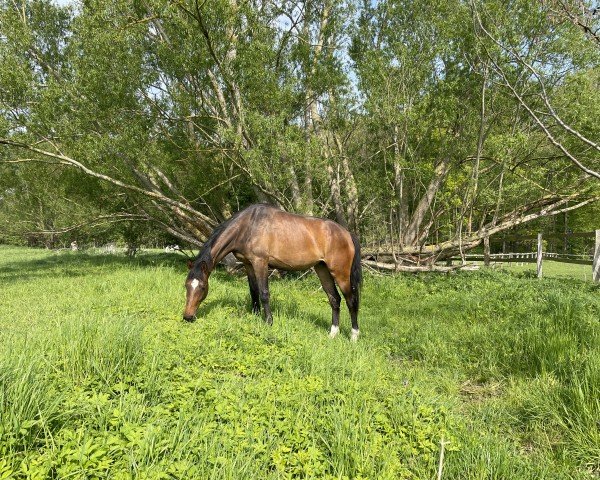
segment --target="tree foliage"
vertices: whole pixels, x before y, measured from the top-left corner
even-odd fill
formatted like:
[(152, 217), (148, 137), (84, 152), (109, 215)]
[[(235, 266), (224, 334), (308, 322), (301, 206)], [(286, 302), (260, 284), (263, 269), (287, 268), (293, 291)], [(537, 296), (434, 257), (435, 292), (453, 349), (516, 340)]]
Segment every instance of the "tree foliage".
[(582, 17), (565, 2), (541, 2), (382, 0), (378, 2), (307, 0), (181, 2), (94, 0), (63, 7), (47, 0), (26, 2), (0, 1), (0, 213), (5, 229), (17, 237), (33, 231), (61, 231), (77, 225), (136, 221), (193, 245), (200, 245), (215, 225), (249, 202), (267, 201), (296, 212), (331, 217), (360, 234), (366, 243), (380, 243), (406, 261), (431, 261), (477, 245), (485, 236), (592, 203), (600, 194), (594, 173), (599, 169), (598, 130), (600, 51), (593, 35), (598, 24), (593, 14)]

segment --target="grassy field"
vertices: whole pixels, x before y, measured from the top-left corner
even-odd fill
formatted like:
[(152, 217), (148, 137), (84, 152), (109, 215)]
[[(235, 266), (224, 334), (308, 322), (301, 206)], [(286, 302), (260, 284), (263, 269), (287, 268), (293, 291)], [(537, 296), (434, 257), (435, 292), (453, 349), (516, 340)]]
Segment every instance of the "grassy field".
[[(592, 265), (569, 264), (545, 259), (543, 262), (543, 276), (547, 278), (568, 279), (573, 279), (585, 281), (592, 281)], [(537, 276), (537, 267), (535, 263), (504, 263), (495, 265), (494, 268), (503, 270), (512, 273), (527, 273), (533, 276)]]
[(211, 276), (210, 293), (193, 325), (181, 321), (186, 270), (180, 256), (146, 253), (137, 258), (0, 247), (0, 478), (61, 479), (267, 479), (271, 478), (360, 479), (436, 479), (442, 441), (445, 447), (442, 479), (583, 479), (600, 477), (600, 288), (589, 282), (560, 279), (535, 280), (530, 274), (487, 271), (460, 274), (384, 277), (366, 274), (361, 315), (361, 340), (350, 344), (347, 310), (342, 313), (342, 335), (331, 341), (327, 336), (331, 310), (315, 276), (273, 280), (271, 298), (276, 322), (270, 328), (250, 313), (246, 279), (218, 271)]

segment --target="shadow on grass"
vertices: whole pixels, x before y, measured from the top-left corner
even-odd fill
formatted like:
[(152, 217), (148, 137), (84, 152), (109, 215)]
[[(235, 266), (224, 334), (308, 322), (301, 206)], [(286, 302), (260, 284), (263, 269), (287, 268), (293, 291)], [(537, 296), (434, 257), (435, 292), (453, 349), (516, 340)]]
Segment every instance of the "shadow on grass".
[[(5, 261), (0, 261), (0, 283), (6, 284), (27, 281), (36, 278), (69, 277), (82, 277), (97, 274), (99, 269), (110, 268), (154, 268), (158, 267), (171, 269), (184, 278), (187, 273), (186, 258), (181, 255), (156, 252), (144, 252), (135, 257), (116, 254), (92, 254), (81, 251), (77, 252), (47, 252), (44, 258), (23, 258), (22, 253), (18, 260), (11, 261), (9, 257), (5, 257)], [(252, 312), (249, 294), (246, 286), (245, 275), (242, 271), (231, 273), (226, 271), (224, 267), (219, 266), (212, 276), (221, 284), (241, 290), (228, 298), (207, 299), (200, 307), (197, 317), (208, 316), (215, 308), (230, 307), (248, 312)], [(317, 315), (301, 307), (297, 301), (279, 294), (272, 297), (271, 307), (275, 316), (285, 316), (291, 318), (305, 318), (320, 328), (329, 328), (331, 311), (329, 307), (323, 309), (322, 314)], [(271, 283), (289, 283), (303, 274), (296, 272), (289, 272), (282, 278), (270, 278)]]
[[(295, 300), (287, 298), (283, 298), (278, 295), (271, 296), (271, 307), (274, 318), (274, 322), (283, 321), (293, 321), (300, 318), (307, 320), (312, 323), (318, 328), (328, 330), (330, 325), (331, 317), (331, 310), (327, 305), (323, 310), (322, 314), (315, 314), (306, 309), (302, 308)], [(241, 294), (225, 298), (219, 298), (208, 300), (201, 305), (198, 311), (198, 319), (209, 315), (216, 310), (229, 307), (234, 309), (238, 313), (242, 312), (248, 315), (253, 315), (251, 301), (248, 292), (239, 292)], [(264, 321), (264, 310), (261, 308), (260, 314), (254, 314), (259, 320)], [(241, 280), (233, 277), (230, 280), (231, 284)], [(220, 281), (224, 280), (220, 277)]]
[(302, 308), (299, 303), (292, 299), (278, 299), (276, 297), (271, 306), (275, 316), (284, 316), (290, 319), (301, 318), (305, 319), (314, 324), (318, 328), (328, 330), (331, 323), (331, 309), (328, 305), (323, 307), (323, 311), (318, 314), (313, 313), (307, 309)]
[[(228, 298), (216, 298), (207, 300), (200, 305), (197, 312), (197, 318), (200, 319), (208, 316), (215, 310), (230, 307), (236, 310), (243, 310), (246, 306), (245, 302), (243, 298), (230, 297)], [(247, 308), (247, 312), (251, 312), (251, 308)]]
[(82, 252), (67, 252), (63, 253), (50, 253), (44, 258), (19, 259), (19, 260), (0, 262), (0, 281), (4, 283), (28, 280), (33, 278), (59, 276), (79, 277), (93, 274), (99, 269), (107, 266), (140, 268), (149, 267), (153, 268), (157, 266), (171, 268), (184, 274), (188, 271), (185, 265), (186, 259), (180, 255), (157, 253), (145, 253), (135, 257), (128, 257), (123, 255), (93, 254)]
[[(286, 317), (290, 320), (301, 318), (305, 319), (312, 323), (318, 328), (328, 330), (331, 322), (331, 309), (327, 303), (322, 305), (322, 310), (317, 314), (310, 311), (310, 304), (303, 306), (293, 298), (280, 291), (275, 291), (271, 288), (270, 306), (273, 313), (275, 322), (279, 321), (278, 317)], [(239, 272), (232, 274), (223, 269), (219, 269), (212, 277), (221, 284), (235, 289), (235, 293), (229, 297), (223, 297), (212, 300), (208, 299), (201, 305), (198, 314), (207, 315), (213, 310), (222, 306), (229, 306), (248, 313), (252, 313), (252, 305), (244, 273)], [(297, 285), (292, 281), (301, 275), (296, 272), (292, 272), (281, 278), (272, 277), (269, 282), (272, 286), (277, 284), (292, 289), (302, 289), (301, 285)], [(264, 318), (262, 307), (259, 318)], [(346, 308), (343, 300), (341, 308)]]

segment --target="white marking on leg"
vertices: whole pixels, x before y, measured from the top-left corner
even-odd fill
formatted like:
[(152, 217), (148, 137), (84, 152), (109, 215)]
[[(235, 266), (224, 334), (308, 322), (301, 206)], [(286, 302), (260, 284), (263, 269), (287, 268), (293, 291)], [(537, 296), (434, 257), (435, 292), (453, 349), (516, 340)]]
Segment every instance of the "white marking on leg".
[(194, 291), (198, 286), (199, 284), (199, 280), (194, 278), (190, 284), (190, 285)]
[(352, 329), (351, 332), (351, 341), (355, 341), (354, 342), (358, 340), (359, 334), (360, 333), (358, 329)]
[(339, 326), (336, 325), (332, 325), (331, 328), (329, 335), (330, 338), (334, 338), (338, 335), (339, 331)]

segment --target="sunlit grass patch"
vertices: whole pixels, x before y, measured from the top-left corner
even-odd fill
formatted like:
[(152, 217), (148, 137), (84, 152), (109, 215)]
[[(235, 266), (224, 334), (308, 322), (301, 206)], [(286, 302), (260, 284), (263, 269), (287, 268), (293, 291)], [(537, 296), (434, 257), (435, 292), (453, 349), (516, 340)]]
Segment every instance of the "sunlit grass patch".
[(326, 335), (332, 312), (315, 276), (289, 277), (272, 281), (273, 328), (251, 313), (246, 278), (218, 271), (211, 276), (211, 288), (194, 324), (181, 321), (186, 267), (178, 256), (147, 254), (137, 259), (1, 248), (0, 253), (2, 292), (0, 299), (0, 477), (41, 478), (435, 478), (442, 440), (447, 442), (443, 478), (587, 478), (598, 469), (599, 309), (598, 288), (590, 284), (521, 278), (495, 272), (440, 276), (366, 277), (360, 321), (362, 336), (357, 345), (349, 342), (349, 314), (343, 309), (341, 335), (333, 341)]

